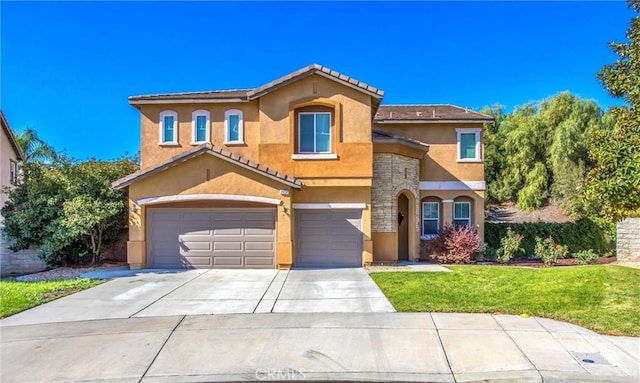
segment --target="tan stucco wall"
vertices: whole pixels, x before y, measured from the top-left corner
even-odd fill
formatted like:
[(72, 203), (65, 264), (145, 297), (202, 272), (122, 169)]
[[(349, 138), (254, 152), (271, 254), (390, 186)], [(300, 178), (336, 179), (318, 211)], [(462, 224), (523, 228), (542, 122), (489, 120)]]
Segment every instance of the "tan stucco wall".
[[(371, 110), (371, 97), (363, 93), (320, 76), (313, 75), (263, 96), (260, 100), (260, 121), (261, 141), (259, 162), (266, 166), (273, 167), (285, 173), (296, 177), (317, 178), (372, 177)], [(336, 111), (332, 131), (332, 145), (336, 145), (334, 151), (338, 156), (338, 160), (294, 160), (290, 157), (297, 149), (297, 141), (295, 137), (295, 119), (293, 111), (298, 107), (312, 104), (331, 106)]]
[[(211, 142), (215, 147), (227, 149), (240, 156), (253, 161), (258, 161), (259, 125), (258, 101), (250, 102), (214, 104), (184, 104), (162, 105), (140, 105), (141, 131), (141, 169), (145, 168), (168, 160), (178, 154), (191, 149), (199, 145), (192, 145), (192, 112), (199, 110), (207, 110), (210, 114), (210, 134)], [(226, 110), (237, 109), (243, 111), (244, 137), (244, 144), (224, 145), (225, 138), (224, 119)], [(159, 121), (160, 112), (170, 110), (177, 112), (178, 116), (178, 146), (163, 146), (159, 145), (160, 138)]]
[[(4, 205), (7, 199), (7, 195), (1, 191), (5, 187), (11, 187), (10, 168), (10, 160), (17, 161), (17, 156), (12, 147), (8, 137), (5, 133), (4, 129), (0, 129), (0, 208)], [(0, 214), (0, 226), (3, 222), (3, 218)]]
[[(484, 238), (484, 191), (460, 190), (462, 191), (442, 190), (428, 191), (422, 190), (420, 193), (420, 200), (429, 197), (435, 197), (444, 200), (454, 200), (461, 197), (466, 197), (472, 199), (472, 211), (471, 222), (473, 226), (477, 228), (481, 238)], [(453, 203), (447, 202), (442, 203), (442, 212), (441, 223), (442, 225), (451, 224), (453, 220)], [(419, 212), (419, 217), (422, 212)]]
[[(207, 153), (132, 184), (129, 188), (130, 218), (129, 227), (128, 262), (133, 267), (146, 267), (146, 224), (145, 219), (146, 207), (137, 205), (136, 201), (144, 198), (164, 196), (199, 194), (229, 194), (254, 196), (278, 199), (282, 201), (282, 205), (277, 207), (276, 238), (277, 245), (276, 262), (279, 266), (285, 267), (292, 264), (291, 241), (291, 222), (289, 215), (282, 213), (283, 207), (291, 210), (290, 197), (280, 195), (280, 189), (290, 189), (286, 185), (208, 154)], [(217, 206), (217, 202), (211, 202), (210, 207)], [(199, 206), (207, 205), (207, 202), (201, 202)], [(209, 180), (205, 177), (209, 170)], [(153, 208), (159, 205), (148, 205)], [(185, 207), (193, 203), (185, 203)], [(245, 206), (255, 206), (250, 203)]]
[[(457, 162), (457, 135), (456, 128), (482, 128), (483, 124), (378, 124), (374, 123), (373, 128), (424, 142), (429, 145), (429, 152), (421, 163), (420, 181), (484, 181), (484, 163)], [(482, 159), (485, 153), (482, 149)], [(481, 137), (481, 148), (483, 143)]]

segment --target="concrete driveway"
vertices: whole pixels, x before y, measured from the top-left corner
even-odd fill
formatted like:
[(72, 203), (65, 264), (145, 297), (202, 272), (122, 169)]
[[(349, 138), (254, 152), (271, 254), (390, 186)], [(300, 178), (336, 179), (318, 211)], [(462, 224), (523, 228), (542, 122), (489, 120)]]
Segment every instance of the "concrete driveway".
[(169, 270), (113, 271), (111, 275), (114, 279), (96, 287), (62, 298), (15, 315), (0, 321), (0, 326), (108, 319), (214, 314), (281, 313), (346, 312), (364, 313), (396, 311), (364, 269), (340, 269), (306, 270)]

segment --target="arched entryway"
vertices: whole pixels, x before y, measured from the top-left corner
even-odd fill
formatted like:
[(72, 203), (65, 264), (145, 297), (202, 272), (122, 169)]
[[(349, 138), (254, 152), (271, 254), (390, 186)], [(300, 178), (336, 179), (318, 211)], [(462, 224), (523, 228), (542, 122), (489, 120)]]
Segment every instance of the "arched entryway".
[(410, 222), (409, 205), (409, 200), (405, 194), (403, 193), (398, 195), (397, 206), (397, 225), (398, 241), (397, 240), (398, 248), (398, 261), (407, 261), (409, 258), (409, 227)]

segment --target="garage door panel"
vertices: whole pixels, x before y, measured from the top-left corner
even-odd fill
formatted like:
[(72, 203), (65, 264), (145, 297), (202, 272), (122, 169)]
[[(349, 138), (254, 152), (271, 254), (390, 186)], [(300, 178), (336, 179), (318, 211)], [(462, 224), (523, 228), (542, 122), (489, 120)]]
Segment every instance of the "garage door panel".
[(214, 256), (213, 259), (213, 266), (229, 266), (238, 267), (243, 266), (242, 259), (241, 257), (222, 257)]
[(361, 229), (362, 210), (297, 210), (296, 221), (296, 265), (304, 267), (362, 267), (362, 257), (363, 235)]
[(149, 209), (149, 257), (152, 267), (194, 267), (198, 268), (217, 267), (235, 268), (242, 267), (275, 267), (275, 209), (252, 208), (240, 209), (215, 209)]
[(245, 250), (249, 252), (250, 251), (262, 251), (271, 252), (274, 250), (274, 246), (273, 242), (249, 242), (245, 243)]
[(272, 267), (273, 265), (273, 260), (271, 257), (267, 256), (260, 256), (256, 257), (252, 256), (248, 256), (246, 257), (245, 258), (245, 264), (246, 266), (267, 267)]
[(216, 251), (241, 251), (243, 250), (242, 246), (242, 242), (234, 241), (225, 242), (219, 241), (221, 242), (214, 242), (213, 245), (213, 250)]

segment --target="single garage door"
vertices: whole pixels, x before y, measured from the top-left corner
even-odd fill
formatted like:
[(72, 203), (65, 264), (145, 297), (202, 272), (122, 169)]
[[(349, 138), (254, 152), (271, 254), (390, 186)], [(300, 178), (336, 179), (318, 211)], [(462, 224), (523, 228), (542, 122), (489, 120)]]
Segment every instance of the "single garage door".
[(156, 208), (148, 210), (148, 254), (151, 267), (164, 268), (275, 268), (275, 208), (216, 209), (190, 209)]
[(362, 267), (362, 253), (363, 235), (361, 230), (362, 224), (362, 210), (297, 210), (296, 221), (296, 266), (303, 267)]

